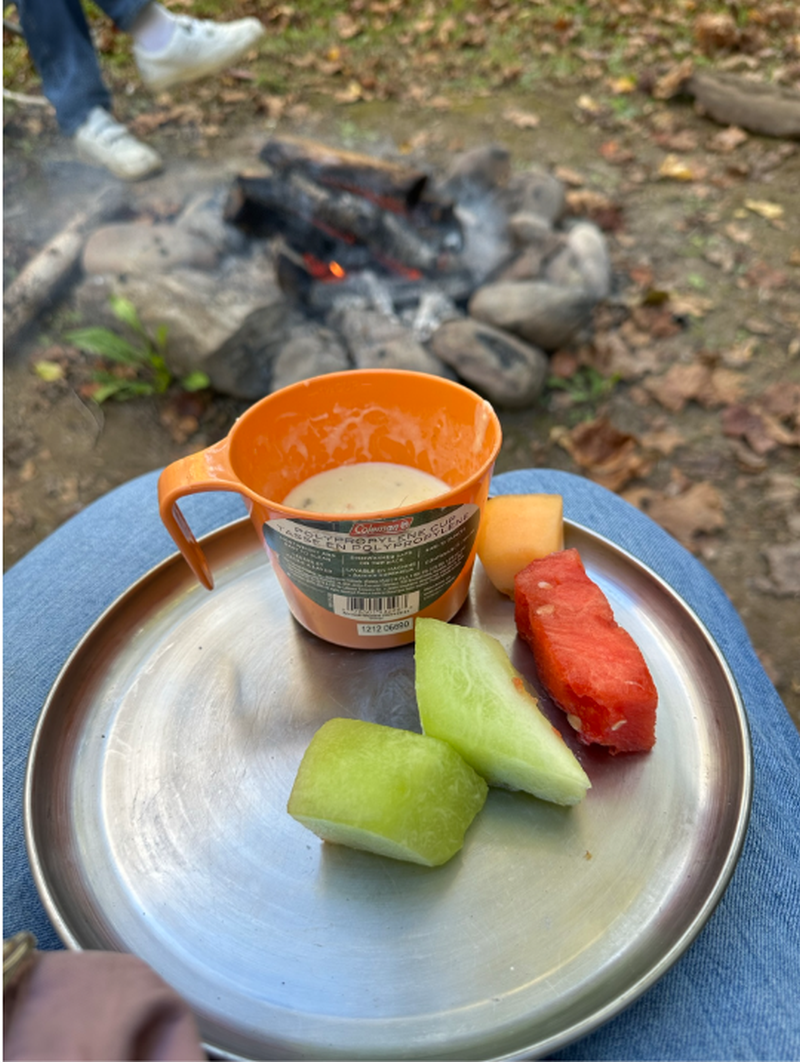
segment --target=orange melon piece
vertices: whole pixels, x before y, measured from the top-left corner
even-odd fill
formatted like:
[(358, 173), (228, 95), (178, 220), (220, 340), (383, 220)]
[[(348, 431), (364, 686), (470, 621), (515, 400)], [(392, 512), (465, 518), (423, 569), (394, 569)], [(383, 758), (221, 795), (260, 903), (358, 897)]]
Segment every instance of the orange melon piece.
[(513, 598), (515, 576), (532, 561), (564, 548), (563, 501), (561, 494), (535, 494), (493, 496), (487, 501), (482, 517), (477, 540), (477, 553), (490, 580), (499, 591)]

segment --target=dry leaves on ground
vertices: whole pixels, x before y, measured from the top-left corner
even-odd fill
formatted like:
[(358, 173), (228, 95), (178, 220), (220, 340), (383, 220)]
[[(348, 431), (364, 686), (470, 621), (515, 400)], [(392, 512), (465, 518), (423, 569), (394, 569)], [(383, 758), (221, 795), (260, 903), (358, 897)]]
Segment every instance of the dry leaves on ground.
[(685, 486), (676, 493), (664, 492), (643, 488), (624, 493), (623, 497), (644, 512), (688, 549), (696, 549), (698, 535), (712, 533), (722, 529), (726, 522), (723, 498), (719, 491), (710, 483), (703, 481)]
[(722, 416), (722, 431), (728, 438), (743, 439), (756, 455), (762, 456), (781, 446), (800, 446), (800, 384), (782, 383), (774, 386), (748, 404), (736, 403), (724, 410)]
[(680, 412), (689, 401), (695, 401), (706, 408), (730, 405), (738, 401), (747, 379), (743, 374), (730, 369), (695, 362), (691, 364), (675, 364), (662, 376), (651, 376), (644, 381), (643, 386), (652, 397), (672, 412)]
[(585, 469), (592, 480), (613, 491), (619, 491), (633, 479), (646, 476), (652, 468), (652, 460), (641, 452), (636, 435), (618, 430), (605, 416), (579, 424), (573, 429), (555, 428), (551, 437), (563, 447), (580, 467)]
[(768, 564), (768, 576), (754, 581), (757, 589), (778, 596), (800, 596), (800, 542), (795, 541), (785, 544), (778, 544), (766, 547), (761, 551)]

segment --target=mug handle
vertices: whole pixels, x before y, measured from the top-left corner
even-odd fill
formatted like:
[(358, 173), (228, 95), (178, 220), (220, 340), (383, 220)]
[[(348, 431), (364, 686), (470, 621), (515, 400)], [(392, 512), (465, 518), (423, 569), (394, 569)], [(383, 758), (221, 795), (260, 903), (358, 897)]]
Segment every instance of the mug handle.
[(206, 556), (198, 543), (177, 503), (181, 498), (194, 493), (223, 490), (237, 492), (257, 502), (259, 497), (241, 482), (231, 466), (229, 458), (229, 441), (227, 437), (219, 443), (171, 463), (162, 472), (158, 481), (159, 512), (163, 523), (198, 580), (209, 590), (213, 589), (214, 581)]

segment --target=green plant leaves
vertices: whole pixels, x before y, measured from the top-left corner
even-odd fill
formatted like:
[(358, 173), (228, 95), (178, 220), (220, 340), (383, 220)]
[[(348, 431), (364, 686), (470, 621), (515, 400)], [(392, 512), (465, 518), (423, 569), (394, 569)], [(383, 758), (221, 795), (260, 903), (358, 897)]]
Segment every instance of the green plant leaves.
[(107, 328), (101, 327), (89, 327), (70, 331), (64, 336), (69, 342), (87, 352), (121, 364), (137, 366), (148, 364), (148, 354), (147, 350), (140, 349)]
[[(67, 340), (87, 353), (136, 371), (125, 374), (98, 369), (91, 376), (97, 386), (91, 397), (99, 404), (109, 399), (126, 400), (137, 397), (165, 393), (175, 379), (165, 359), (168, 329), (165, 324), (158, 325), (152, 338), (142, 323), (134, 304), (120, 296), (112, 295), (109, 300), (113, 314), (139, 337), (138, 343), (131, 342), (110, 329), (98, 326), (72, 330), (64, 335)], [(209, 376), (199, 370), (177, 380), (184, 391), (198, 391), (210, 386)]]
[(116, 295), (112, 293), (109, 298), (112, 311), (119, 320), (126, 324), (145, 339), (148, 339), (147, 334), (140, 320), (134, 304), (124, 297)]
[(210, 386), (210, 379), (206, 373), (199, 371), (195, 371), (180, 379), (180, 384), (184, 391), (193, 392), (205, 389)]

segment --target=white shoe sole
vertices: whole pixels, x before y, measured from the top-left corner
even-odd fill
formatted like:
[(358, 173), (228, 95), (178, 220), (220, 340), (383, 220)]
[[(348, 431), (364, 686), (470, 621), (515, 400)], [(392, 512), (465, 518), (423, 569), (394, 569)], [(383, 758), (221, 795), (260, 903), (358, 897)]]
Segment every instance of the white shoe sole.
[(115, 177), (119, 179), (131, 182), (137, 181), (153, 175), (163, 170), (163, 160), (153, 152), (151, 157), (144, 158), (139, 162), (126, 165), (99, 156), (89, 149), (76, 145), (76, 152), (80, 159), (86, 163), (105, 170)]

